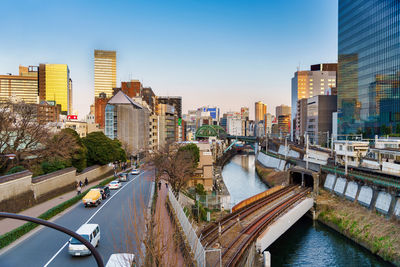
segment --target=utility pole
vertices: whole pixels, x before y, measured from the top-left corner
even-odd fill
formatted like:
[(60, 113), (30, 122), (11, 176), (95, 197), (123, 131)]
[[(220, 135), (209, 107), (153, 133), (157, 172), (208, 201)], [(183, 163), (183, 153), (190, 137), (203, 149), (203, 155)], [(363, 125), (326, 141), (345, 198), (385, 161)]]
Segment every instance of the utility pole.
[(287, 141), (287, 135), (285, 138), (285, 160), (287, 157), (288, 152)]
[(346, 137), (345, 148), (345, 175), (349, 174), (348, 173), (348, 165), (347, 167), (348, 163), (347, 165), (348, 155), (348, 141)]
[(308, 162), (309, 142), (309, 137), (307, 132), (306, 134), (306, 169), (308, 169), (309, 162)]
[(330, 144), (329, 140), (330, 134), (329, 136), (329, 131), (327, 131), (327, 144), (326, 142), (328, 149), (329, 147), (329, 142)]

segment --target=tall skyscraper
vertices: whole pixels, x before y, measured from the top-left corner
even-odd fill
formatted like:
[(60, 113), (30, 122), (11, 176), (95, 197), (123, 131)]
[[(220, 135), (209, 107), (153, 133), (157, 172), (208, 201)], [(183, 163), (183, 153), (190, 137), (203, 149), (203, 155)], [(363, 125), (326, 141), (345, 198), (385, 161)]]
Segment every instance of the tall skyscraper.
[(19, 66), (19, 75), (0, 75), (0, 102), (5, 102), (14, 99), (23, 101), (29, 104), (39, 104), (38, 93), (38, 71), (36, 66), (31, 66), (27, 67)]
[(113, 90), (116, 86), (116, 51), (94, 50), (94, 81), (95, 97), (99, 97), (99, 93), (105, 93), (107, 98), (112, 97), (113, 95)]
[(72, 85), (72, 79), (70, 82), (70, 72), (67, 64), (39, 64), (39, 97), (40, 101), (46, 101), (53, 104), (61, 104), (61, 113), (70, 113), (71, 111), (72, 102), (70, 106), (70, 103), (72, 97), (68, 96), (72, 93), (72, 89), (68, 88)]
[[(291, 114), (291, 118), (295, 119), (297, 115), (297, 101), (304, 98), (309, 98), (318, 95), (322, 95), (331, 94), (332, 88), (336, 88), (336, 74), (337, 64), (333, 63), (324, 63), (310, 66), (311, 71), (298, 71), (294, 73), (294, 77), (292, 79), (292, 93)], [(299, 126), (292, 123), (291, 126), (291, 136), (293, 136)], [(297, 140), (300, 137), (296, 136)]]
[(276, 116), (277, 118), (282, 115), (290, 115), (291, 113), (291, 107), (283, 104), (282, 104), (278, 106), (276, 106)]
[(337, 88), (338, 100), (338, 134), (354, 134), (360, 131), (370, 137), (376, 134), (386, 134), (388, 128), (394, 130), (400, 122), (400, 52), (399, 45), (400, 23), (400, 1), (362, 0), (357, 1), (347, 0), (339, 0), (338, 55), (338, 84)]
[(267, 106), (263, 102), (259, 101), (255, 103), (255, 119), (256, 125), (259, 121), (263, 120), (267, 110)]

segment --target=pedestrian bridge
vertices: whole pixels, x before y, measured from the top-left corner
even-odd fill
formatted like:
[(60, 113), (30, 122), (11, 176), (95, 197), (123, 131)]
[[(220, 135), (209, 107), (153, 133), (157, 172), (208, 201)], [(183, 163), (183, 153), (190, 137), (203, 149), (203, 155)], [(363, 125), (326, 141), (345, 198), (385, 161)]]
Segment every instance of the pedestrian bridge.
[(257, 249), (260, 253), (266, 249), (299, 219), (313, 207), (313, 200), (310, 196), (311, 188), (305, 187), (297, 185), (275, 187), (242, 201), (232, 208), (232, 212), (216, 222), (208, 225), (201, 233), (200, 239), (203, 246), (207, 249), (213, 250), (217, 249), (221, 250), (221, 257), (213, 259), (210, 257), (207, 258), (208, 265), (213, 266), (221, 261), (224, 266), (244, 266), (250, 257), (249, 250), (254, 247), (252, 244), (256, 244)]

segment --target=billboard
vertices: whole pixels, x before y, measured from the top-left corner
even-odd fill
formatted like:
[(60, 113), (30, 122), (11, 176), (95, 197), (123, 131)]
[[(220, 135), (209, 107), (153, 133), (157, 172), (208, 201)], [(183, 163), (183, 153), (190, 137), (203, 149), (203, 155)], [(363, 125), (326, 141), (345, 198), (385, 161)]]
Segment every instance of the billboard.
[(77, 115), (68, 115), (67, 118), (69, 120), (77, 120), (78, 119)]

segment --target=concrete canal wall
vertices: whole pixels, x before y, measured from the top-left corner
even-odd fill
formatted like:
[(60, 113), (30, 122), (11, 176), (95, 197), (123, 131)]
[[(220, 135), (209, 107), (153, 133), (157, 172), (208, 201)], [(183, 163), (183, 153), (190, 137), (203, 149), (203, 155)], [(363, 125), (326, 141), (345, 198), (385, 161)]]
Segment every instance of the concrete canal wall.
[(365, 185), (360, 184), (354, 181), (349, 180), (343, 177), (338, 177), (333, 174), (327, 174), (324, 185), (323, 184), (324, 188), (337, 195), (342, 196), (349, 200), (357, 203), (370, 209), (374, 209), (383, 214), (391, 216), (393, 215), (400, 219), (400, 198), (394, 193), (389, 192), (381, 188)]

